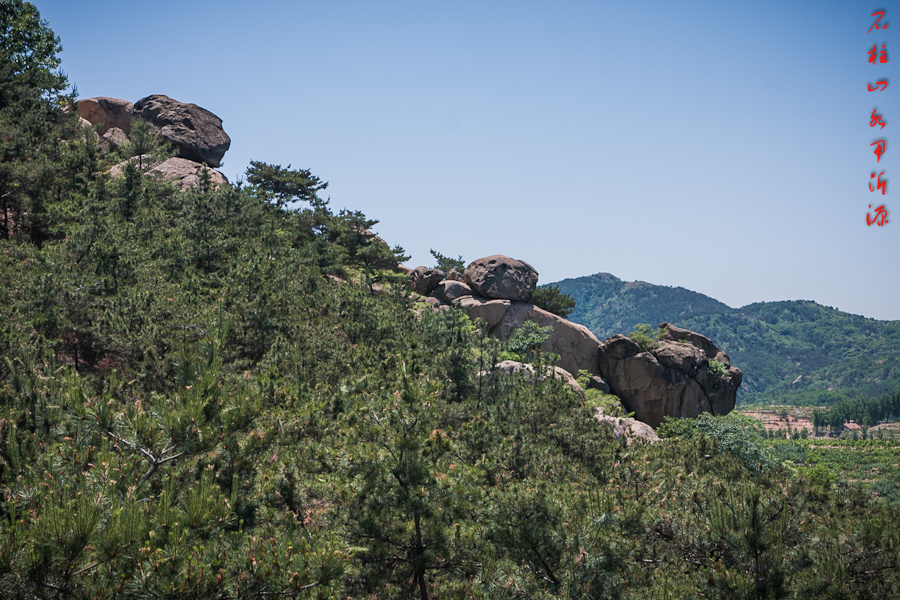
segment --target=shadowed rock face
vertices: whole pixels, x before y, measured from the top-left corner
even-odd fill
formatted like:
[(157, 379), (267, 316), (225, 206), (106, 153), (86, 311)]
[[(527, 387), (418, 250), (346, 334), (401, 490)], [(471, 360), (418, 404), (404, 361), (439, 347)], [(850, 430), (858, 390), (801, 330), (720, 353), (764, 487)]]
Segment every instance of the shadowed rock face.
[(140, 100), (134, 104), (134, 113), (148, 122), (152, 131), (173, 144), (178, 150), (179, 157), (203, 163), (213, 167), (219, 167), (223, 156), (230, 146), (230, 137), (223, 131), (221, 119), (209, 111), (194, 104), (186, 104), (162, 95), (151, 95)]
[(411, 284), (412, 290), (417, 293), (423, 295), (428, 295), (437, 287), (440, 282), (444, 280), (444, 272), (438, 269), (431, 269), (421, 266), (414, 269), (409, 276)]
[[(634, 412), (636, 418), (654, 427), (662, 423), (664, 416), (694, 418), (704, 411), (721, 416), (733, 410), (737, 391), (742, 379), (742, 371), (731, 366), (727, 355), (721, 351), (705, 336), (663, 323), (667, 330), (656, 348), (644, 351), (632, 340), (622, 335), (613, 336), (599, 346), (598, 359), (600, 373), (628, 410)], [(710, 366), (711, 359), (724, 365), (724, 373), (717, 373)]]

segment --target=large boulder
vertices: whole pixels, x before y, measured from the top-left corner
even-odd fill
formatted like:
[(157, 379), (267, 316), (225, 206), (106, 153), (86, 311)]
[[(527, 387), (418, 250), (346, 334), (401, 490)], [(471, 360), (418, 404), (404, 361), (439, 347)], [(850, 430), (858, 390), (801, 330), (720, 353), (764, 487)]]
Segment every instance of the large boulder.
[[(560, 379), (564, 385), (570, 389), (583, 400), (585, 399), (585, 392), (570, 373), (560, 367), (545, 365), (543, 375), (537, 378), (541, 380), (548, 378)], [(493, 374), (499, 374), (509, 376), (524, 371), (533, 382), (536, 374), (536, 368), (531, 363), (522, 363), (517, 361), (507, 360), (494, 365)], [(482, 370), (478, 375), (483, 377), (491, 373)]]
[(496, 326), (491, 329), (490, 333), (502, 341), (508, 341), (514, 334), (515, 330), (527, 321), (534, 321), (538, 326), (550, 328), (549, 338), (542, 346), (542, 350), (558, 354), (560, 358), (557, 365), (577, 377), (579, 369), (584, 369), (595, 375), (601, 374), (598, 365), (598, 349), (601, 343), (587, 327), (574, 323), (529, 303), (523, 302), (511, 302), (510, 306)]
[(76, 109), (79, 116), (94, 125), (101, 125), (97, 133), (101, 136), (113, 127), (122, 130), (126, 136), (130, 135), (131, 127), (131, 122), (134, 106), (130, 101), (105, 97), (96, 97), (81, 100), (76, 103)]
[(535, 269), (525, 262), (501, 255), (494, 255), (473, 261), (466, 268), (464, 273), (465, 281), (478, 295), (490, 298), (498, 298), (524, 302), (530, 301), (538, 280), (538, 274)]
[(101, 154), (106, 155), (129, 143), (129, 139), (122, 129), (115, 127), (111, 127), (98, 139)]
[(447, 273), (446, 278), (447, 280), (454, 281), (465, 283), (465, 276), (461, 273), (454, 267)]
[[(618, 396), (628, 411), (634, 412), (635, 418), (654, 427), (662, 423), (664, 417), (693, 418), (704, 412), (720, 415), (729, 413), (734, 408), (737, 390), (741, 382), (742, 374), (740, 370), (731, 366), (727, 358), (709, 339), (696, 333), (669, 326), (669, 333), (662, 336), (657, 346), (644, 351), (632, 340), (622, 335), (617, 335), (600, 345), (598, 355), (598, 366), (612, 393)], [(717, 360), (723, 366), (711, 365), (709, 360)]]
[(445, 279), (436, 286), (431, 294), (447, 303), (452, 303), (456, 300), (465, 296), (472, 296), (472, 291), (470, 287), (464, 283), (457, 281), (449, 280)]
[(207, 171), (212, 188), (229, 184), (226, 178), (223, 174), (200, 163), (183, 158), (171, 157), (150, 169), (146, 174), (151, 175), (155, 174), (173, 182), (185, 191), (201, 186), (201, 172)]
[(624, 437), (626, 445), (631, 445), (636, 442), (655, 443), (661, 440), (652, 427), (645, 423), (633, 418), (629, 418), (617, 417), (605, 415), (601, 409), (597, 409), (595, 416), (597, 420), (612, 427), (614, 436), (620, 440)]
[(210, 184), (214, 187), (228, 184), (228, 180), (223, 174), (200, 163), (181, 158), (173, 157), (160, 162), (150, 162), (150, 156), (146, 155), (140, 157), (133, 157), (114, 166), (108, 171), (111, 178), (121, 177), (124, 173), (126, 165), (130, 162), (135, 162), (143, 158), (143, 170), (148, 175), (155, 175), (171, 181), (186, 191), (198, 187), (201, 183), (201, 173), (204, 169), (210, 177)]
[(503, 299), (488, 299), (478, 296), (462, 296), (453, 303), (463, 309), (471, 320), (481, 319), (486, 322), (487, 328), (490, 332), (502, 319), (511, 305), (511, 301)]
[(431, 293), (444, 278), (444, 272), (438, 269), (433, 269), (423, 266), (418, 266), (408, 275), (413, 292), (423, 295), (427, 295)]
[(223, 156), (230, 146), (230, 137), (223, 131), (221, 119), (209, 111), (194, 104), (183, 103), (163, 95), (151, 95), (140, 100), (134, 104), (134, 112), (147, 121), (152, 132), (169, 141), (177, 148), (179, 157), (207, 164), (212, 167), (219, 167)]

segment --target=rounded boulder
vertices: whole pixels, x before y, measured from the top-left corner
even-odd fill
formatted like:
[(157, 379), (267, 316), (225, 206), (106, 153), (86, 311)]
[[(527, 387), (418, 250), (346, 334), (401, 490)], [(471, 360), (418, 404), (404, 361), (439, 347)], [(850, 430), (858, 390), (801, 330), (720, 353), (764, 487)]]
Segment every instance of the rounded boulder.
[(464, 273), (465, 281), (478, 295), (488, 298), (505, 299), (524, 302), (530, 301), (538, 281), (538, 273), (532, 266), (525, 262), (502, 255), (494, 255), (475, 260), (467, 266)]

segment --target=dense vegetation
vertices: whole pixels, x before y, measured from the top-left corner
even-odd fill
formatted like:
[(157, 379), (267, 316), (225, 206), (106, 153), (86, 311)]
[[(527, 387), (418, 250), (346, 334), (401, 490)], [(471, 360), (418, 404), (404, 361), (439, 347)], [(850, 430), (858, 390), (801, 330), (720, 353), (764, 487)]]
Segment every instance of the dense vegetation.
[(734, 309), (700, 294), (679, 288), (652, 285), (641, 282), (625, 283), (606, 273), (559, 282), (558, 287), (577, 301), (570, 318), (591, 328), (600, 339), (618, 333), (626, 333), (640, 323), (656, 324), (666, 321), (704, 334), (729, 354), (733, 364), (743, 370), (743, 383), (738, 392), (738, 402), (743, 405), (759, 403), (826, 405), (860, 396), (876, 396), (900, 390), (900, 321), (880, 321), (846, 313), (808, 301), (764, 302)]
[(27, 136), (4, 138), (4, 199), (0, 259), (0, 598), (675, 598), (890, 597), (900, 594), (900, 533), (894, 525), (897, 506), (856, 487), (837, 486), (827, 475), (753, 454), (754, 430), (735, 416), (672, 424), (662, 444), (626, 447), (592, 417), (591, 409), (558, 380), (495, 376), (491, 369), (502, 349), (459, 310), (433, 311), (411, 299), (404, 279), (377, 267), (398, 254), (364, 233), (375, 222), (356, 212), (333, 213), (317, 193), (325, 184), (309, 172), (253, 162), (245, 185), (183, 192), (132, 167), (116, 180), (105, 174), (112, 159), (100, 156), (92, 133), (77, 129), (55, 82), (36, 76), (53, 69), (57, 43), (31, 6), (18, 0), (0, 0), (0, 40), (8, 58), (19, 34), (48, 42), (42, 63), (4, 65), (0, 127), (12, 137), (25, 122), (36, 129)]
[(863, 429), (863, 435), (869, 427), (883, 421), (896, 421), (900, 416), (900, 391), (874, 398), (860, 397), (840, 401), (825, 409), (813, 409), (813, 425), (816, 432), (824, 428), (837, 429), (852, 421), (860, 425)]

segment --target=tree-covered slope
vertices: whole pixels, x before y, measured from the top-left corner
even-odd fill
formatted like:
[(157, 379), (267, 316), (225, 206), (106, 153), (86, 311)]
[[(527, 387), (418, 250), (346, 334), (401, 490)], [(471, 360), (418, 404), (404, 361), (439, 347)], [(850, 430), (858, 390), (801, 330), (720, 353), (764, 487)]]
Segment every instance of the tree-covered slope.
[(878, 395), (900, 388), (900, 321), (880, 321), (846, 313), (808, 301), (758, 302), (726, 313), (692, 316), (676, 324), (701, 332), (717, 342), (744, 372), (743, 392), (738, 395), (741, 401), (769, 401), (799, 403), (828, 404), (843, 398), (859, 395)]
[(703, 333), (727, 352), (735, 365), (742, 369), (744, 377), (737, 399), (741, 402), (780, 402), (826, 404), (859, 394), (876, 395), (900, 388), (900, 321), (880, 321), (846, 313), (808, 301), (762, 302), (735, 309), (704, 295), (684, 289), (639, 282), (624, 282), (606, 272), (595, 275), (562, 281), (557, 284), (561, 291), (575, 298), (576, 306), (569, 319), (587, 325), (601, 340), (609, 336), (632, 331), (637, 323), (659, 324), (662, 320)]
[(669, 321), (677, 324), (681, 320), (697, 314), (727, 312), (730, 307), (710, 297), (679, 287), (665, 287), (642, 282), (625, 282), (608, 273), (599, 273), (594, 275), (564, 280), (550, 285), (558, 286), (560, 291), (574, 298), (576, 302), (575, 308), (568, 318), (589, 328), (602, 340), (610, 336), (631, 331), (636, 323), (648, 323), (654, 326), (663, 321)]

